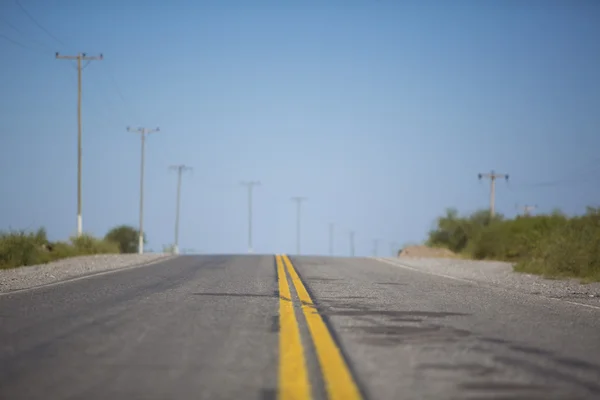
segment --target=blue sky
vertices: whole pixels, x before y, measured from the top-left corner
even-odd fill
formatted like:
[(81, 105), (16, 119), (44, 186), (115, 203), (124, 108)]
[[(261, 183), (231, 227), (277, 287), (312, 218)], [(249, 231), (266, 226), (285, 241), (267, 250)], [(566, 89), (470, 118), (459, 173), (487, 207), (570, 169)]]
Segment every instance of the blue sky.
[(34, 228), (45, 225), (52, 239), (65, 239), (76, 231), (76, 117), (77, 73), (72, 62), (54, 59), (54, 52), (104, 54), (104, 60), (90, 63), (83, 73), (83, 230), (99, 236), (118, 223), (138, 225), (140, 136), (126, 131), (126, 126), (160, 127), (161, 133), (149, 136), (146, 147), (145, 226), (150, 248), (159, 250), (174, 239), (176, 176), (167, 166), (184, 163), (195, 169), (183, 177), (180, 246), (209, 254), (247, 251), (247, 196), (240, 180), (260, 180), (263, 185), (254, 191), (254, 245), (256, 252), (295, 252), (295, 213), (291, 196), (306, 196), (302, 218), (302, 253), (328, 253), (328, 223), (336, 223), (335, 254), (348, 254), (348, 230), (356, 230), (356, 255), (371, 255), (374, 239), (381, 239), (379, 255), (389, 253), (391, 240), (399, 244), (422, 240), (435, 218), (451, 205), (466, 213), (489, 205), (489, 182), (477, 180), (477, 173), (493, 170), (510, 174), (510, 183), (498, 182), (496, 210), (512, 217), (516, 204), (537, 204), (539, 213), (558, 207), (571, 214), (582, 212), (586, 205), (598, 204), (600, 175), (600, 4), (596, 1), (434, 1), (402, 2), (393, 0), (183, 1), (20, 0), (42, 30), (12, 0), (0, 3), (0, 148), (1, 228)]

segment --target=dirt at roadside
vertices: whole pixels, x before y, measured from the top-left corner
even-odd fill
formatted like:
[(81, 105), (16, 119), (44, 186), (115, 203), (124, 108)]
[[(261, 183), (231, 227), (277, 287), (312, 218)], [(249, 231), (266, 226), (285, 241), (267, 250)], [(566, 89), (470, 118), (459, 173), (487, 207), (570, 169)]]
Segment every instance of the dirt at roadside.
[(449, 249), (441, 248), (435, 248), (424, 246), (410, 246), (403, 249), (398, 256), (401, 257), (412, 257), (435, 258), (454, 258), (458, 256)]

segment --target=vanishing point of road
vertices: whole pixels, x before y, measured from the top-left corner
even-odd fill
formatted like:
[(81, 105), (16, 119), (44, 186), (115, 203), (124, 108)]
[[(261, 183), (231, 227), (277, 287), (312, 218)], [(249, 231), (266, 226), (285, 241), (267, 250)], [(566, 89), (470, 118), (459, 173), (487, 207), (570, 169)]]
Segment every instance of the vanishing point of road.
[(83, 399), (87, 400), (222, 399), (324, 400), (393, 399), (600, 399), (600, 310), (460, 279), (424, 273), (374, 259), (259, 255), (217, 256), (181, 256), (163, 262), (0, 296), (0, 399)]

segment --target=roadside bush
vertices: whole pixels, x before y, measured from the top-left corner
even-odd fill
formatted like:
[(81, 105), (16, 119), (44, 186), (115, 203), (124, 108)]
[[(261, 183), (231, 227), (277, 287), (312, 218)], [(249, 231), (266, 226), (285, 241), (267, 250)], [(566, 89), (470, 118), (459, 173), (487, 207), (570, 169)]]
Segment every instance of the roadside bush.
[(578, 277), (588, 281), (600, 281), (600, 210), (589, 208), (586, 215), (573, 218), (566, 221), (564, 225), (553, 231), (547, 236), (542, 239), (530, 258), (524, 260), (515, 266), (516, 271), (540, 274), (550, 277)]
[(428, 235), (427, 245), (433, 247), (445, 247), (457, 254), (464, 253), (472, 243), (480, 238), (486, 228), (494, 223), (499, 222), (503, 220), (503, 216), (499, 215), (495, 216), (493, 220), (490, 216), (488, 211), (478, 211), (466, 217), (460, 217), (458, 213), (455, 209), (448, 209), (445, 216), (438, 218), (436, 222), (436, 228), (431, 230)]
[(589, 280), (600, 280), (600, 208), (588, 208), (585, 215), (569, 218), (558, 211), (548, 215), (530, 216), (521, 216), (514, 219), (495, 218), (491, 221), (488, 211), (478, 211), (469, 216), (461, 217), (453, 210), (448, 210), (445, 216), (438, 218), (436, 228), (429, 232), (427, 244), (431, 246), (444, 247), (476, 259), (489, 259), (516, 262), (515, 270), (551, 276), (564, 277), (570, 276), (583, 278)]
[[(118, 243), (119, 247), (121, 253), (137, 253), (139, 244), (139, 231), (133, 227), (126, 225), (121, 225), (111, 229), (106, 235), (104, 239), (107, 241)], [(146, 243), (146, 240), (143, 241)]]
[(77, 253), (83, 255), (103, 254), (108, 253), (120, 253), (119, 245), (118, 243), (100, 239), (95, 238), (90, 235), (85, 234), (79, 237), (72, 237), (70, 238), (72, 245)]
[(0, 232), (0, 269), (13, 268), (31, 265), (41, 264), (60, 259), (81, 255), (103, 254), (110, 253), (119, 253), (119, 244), (95, 238), (89, 235), (84, 235), (78, 238), (71, 238), (70, 243), (64, 242), (48, 242), (45, 229), (41, 228), (35, 232), (18, 231)]
[(32, 265), (42, 261), (43, 246), (47, 244), (46, 233), (44, 229), (40, 229), (34, 233), (28, 233), (24, 231), (0, 232), (0, 268), (9, 268), (21, 265)]

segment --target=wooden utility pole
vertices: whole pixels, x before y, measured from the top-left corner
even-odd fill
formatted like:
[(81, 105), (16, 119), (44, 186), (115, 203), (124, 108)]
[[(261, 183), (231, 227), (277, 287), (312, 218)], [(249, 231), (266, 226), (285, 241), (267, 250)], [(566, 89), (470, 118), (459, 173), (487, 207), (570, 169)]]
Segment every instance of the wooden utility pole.
[(140, 195), (139, 218), (139, 241), (138, 250), (139, 254), (144, 254), (144, 243), (143, 220), (143, 211), (144, 177), (145, 155), (145, 136), (151, 133), (160, 132), (159, 128), (153, 129), (142, 128), (132, 129), (129, 127), (127, 127), (127, 131), (141, 134), (141, 162), (140, 185)]
[(391, 242), (390, 245), (390, 252), (392, 257), (396, 257), (398, 252), (398, 247), (397, 243), (393, 242)]
[(296, 237), (297, 241), (296, 245), (297, 249), (297, 255), (300, 255), (301, 247), (300, 248), (301, 241), (300, 237), (301, 233), (301, 229), (300, 225), (301, 221), (301, 203), (306, 200), (308, 200), (304, 197), (302, 197), (296, 196), (298, 197), (294, 197), (290, 200), (297, 202), (297, 228)]
[(501, 178), (505, 178), (508, 182), (509, 176), (508, 174), (501, 174), (495, 173), (493, 170), (489, 173), (483, 173), (485, 174), (479, 173), (478, 175), (479, 181), (483, 178), (489, 178), (491, 183), (490, 184), (490, 216), (493, 218), (495, 214), (495, 183), (496, 179)]
[(252, 216), (253, 206), (252, 208), (253, 202), (252, 203), (253, 197), (252, 195), (254, 186), (259, 186), (262, 184), (258, 181), (251, 181), (247, 182), (241, 182), (241, 185), (246, 186), (248, 190), (248, 252), (253, 253), (252, 231), (253, 221)]
[(180, 204), (181, 182), (182, 173), (188, 170), (192, 170), (192, 168), (188, 166), (182, 164), (180, 165), (174, 165), (169, 167), (170, 170), (176, 170), (178, 173), (177, 189), (176, 202), (176, 211), (175, 230), (174, 253), (179, 255), (179, 226)]
[(353, 257), (354, 257), (355, 253), (354, 238), (355, 233), (354, 231), (350, 231), (349, 235), (350, 243), (350, 256)]
[(373, 257), (377, 257), (378, 251), (379, 239), (374, 239), (373, 244), (374, 244), (373, 251)]
[(330, 223), (329, 226), (329, 255), (332, 256), (333, 256), (334, 252), (334, 223)]
[(56, 59), (77, 60), (78, 80), (78, 109), (77, 113), (78, 119), (78, 162), (77, 185), (77, 235), (79, 238), (82, 234), (82, 129), (81, 116), (82, 94), (82, 60), (88, 61), (97, 60), (102, 60), (104, 55), (94, 56), (87, 56), (86, 53), (80, 53), (75, 56), (61, 55), (56, 51)]

